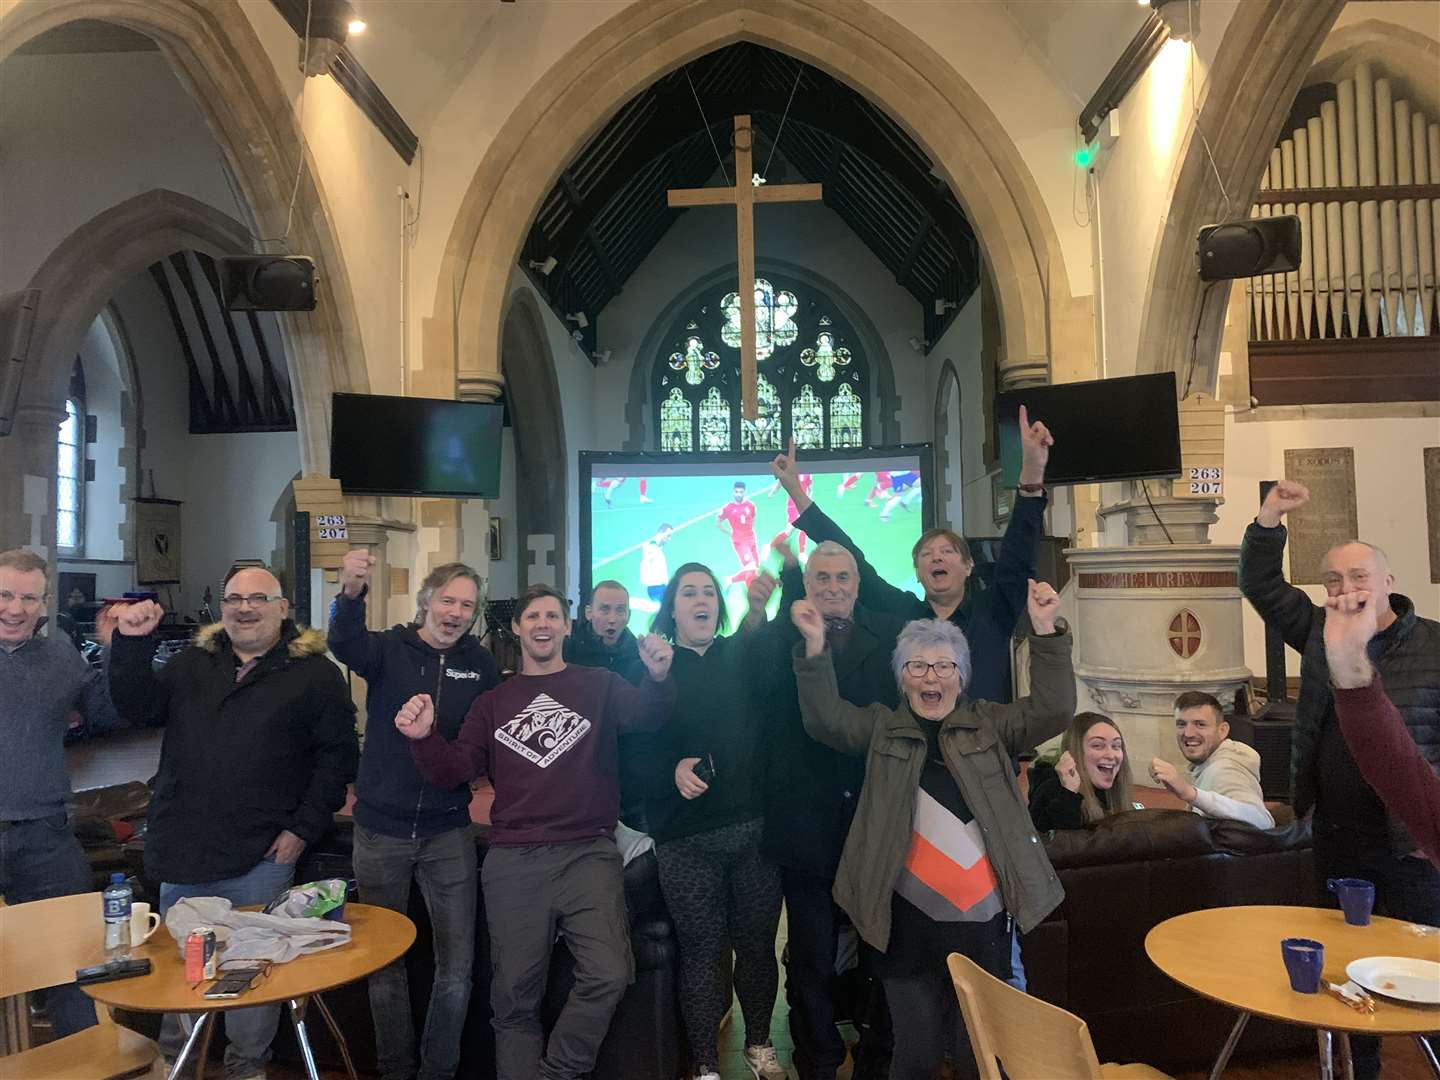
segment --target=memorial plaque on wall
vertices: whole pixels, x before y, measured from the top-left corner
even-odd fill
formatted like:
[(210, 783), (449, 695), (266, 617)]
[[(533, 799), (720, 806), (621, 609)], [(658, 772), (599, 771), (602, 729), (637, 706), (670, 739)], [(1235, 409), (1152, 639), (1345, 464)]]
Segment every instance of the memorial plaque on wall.
[(1327, 551), (1337, 544), (1356, 538), (1359, 533), (1353, 447), (1288, 450), (1284, 452), (1286, 478), (1304, 484), (1310, 492), (1310, 501), (1302, 508), (1286, 515), (1290, 564), (1289, 580), (1294, 584), (1322, 584), (1322, 562)]
[(1423, 448), (1424, 475), (1429, 553), (1430, 579), (1432, 583), (1440, 583), (1440, 446)]

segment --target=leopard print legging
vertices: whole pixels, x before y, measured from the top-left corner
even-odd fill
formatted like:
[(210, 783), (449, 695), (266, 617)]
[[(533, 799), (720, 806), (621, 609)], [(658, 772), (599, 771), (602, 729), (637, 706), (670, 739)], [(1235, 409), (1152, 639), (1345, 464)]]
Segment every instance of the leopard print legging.
[(755, 819), (660, 843), (656, 848), (662, 892), (676, 928), (680, 953), (680, 984), (682, 1012), (695, 1064), (716, 1067), (718, 1027), (731, 1001), (728, 974), (732, 949), (734, 956), (734, 989), (746, 1024), (746, 1046), (767, 1044), (778, 986), (775, 945), (782, 900), (779, 870), (759, 853), (762, 820)]

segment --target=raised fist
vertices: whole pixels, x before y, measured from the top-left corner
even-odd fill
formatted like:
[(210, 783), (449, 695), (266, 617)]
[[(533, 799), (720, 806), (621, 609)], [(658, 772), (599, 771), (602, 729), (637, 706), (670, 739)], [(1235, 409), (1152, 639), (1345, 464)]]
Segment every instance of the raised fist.
[(763, 612), (778, 585), (776, 578), (768, 572), (762, 572), (751, 579), (747, 587), (747, 598), (749, 606), (751, 612)]
[(146, 600), (121, 606), (118, 611), (118, 623), (116, 628), (122, 636), (133, 637), (145, 637), (154, 632), (163, 618), (165, 613), (162, 607), (154, 601)]
[(799, 599), (791, 607), (791, 620), (807, 643), (807, 654), (817, 656), (824, 648), (825, 627), (823, 618), (813, 603), (806, 599)]
[(646, 668), (650, 678), (657, 682), (662, 682), (667, 678), (673, 658), (673, 651), (671, 645), (657, 634), (646, 634), (639, 639), (637, 644), (640, 657)]
[(780, 556), (783, 568), (789, 568), (799, 566), (799, 562), (790, 543), (788, 535), (779, 535), (770, 543), (771, 551)]
[(1187, 803), (1192, 802), (1196, 796), (1196, 788), (1174, 764), (1156, 756), (1152, 761), (1150, 772), (1153, 781), (1165, 788), (1173, 795)]
[(357, 548), (347, 552), (343, 558), (340, 570), (339, 582), (342, 590), (346, 596), (352, 599), (359, 597), (369, 583), (371, 570), (376, 560), (366, 548)]
[(1310, 493), (1304, 485), (1292, 480), (1280, 480), (1268, 492), (1256, 519), (1263, 527), (1272, 528), (1278, 526), (1284, 515), (1302, 507), (1309, 501)]
[(1070, 751), (1064, 751), (1055, 765), (1057, 775), (1063, 787), (1070, 792), (1078, 792), (1080, 788), (1080, 775), (1075, 761)]
[(1046, 635), (1054, 632), (1055, 622), (1059, 614), (1059, 596), (1049, 583), (1028, 579), (1029, 594), (1027, 607), (1034, 632), (1038, 635)]
[(401, 708), (395, 717), (395, 724), (398, 730), (409, 739), (420, 741), (432, 733), (434, 722), (434, 707), (431, 697), (427, 694), (418, 694), (409, 699)]
[(1378, 631), (1378, 607), (1368, 590), (1326, 597), (1325, 606), (1324, 641), (1331, 679), (1336, 686), (1349, 689), (1367, 685), (1373, 680), (1373, 667), (1367, 653), (1367, 645)]

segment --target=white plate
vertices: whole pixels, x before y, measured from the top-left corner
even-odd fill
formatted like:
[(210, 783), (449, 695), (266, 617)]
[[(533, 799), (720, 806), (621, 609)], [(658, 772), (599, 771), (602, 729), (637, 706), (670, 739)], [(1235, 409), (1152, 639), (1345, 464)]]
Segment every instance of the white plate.
[(1373, 993), (1397, 1000), (1419, 1004), (1440, 1005), (1440, 963), (1412, 958), (1379, 956), (1359, 959), (1347, 965), (1346, 972), (1349, 978)]

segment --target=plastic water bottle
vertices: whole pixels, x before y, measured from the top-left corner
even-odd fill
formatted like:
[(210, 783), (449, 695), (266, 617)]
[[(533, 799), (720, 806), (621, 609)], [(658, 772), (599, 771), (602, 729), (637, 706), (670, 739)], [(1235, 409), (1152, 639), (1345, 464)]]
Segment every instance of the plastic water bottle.
[(130, 924), (133, 892), (123, 873), (113, 872), (109, 886), (102, 893), (106, 956), (107, 960), (123, 960), (130, 958)]

